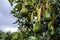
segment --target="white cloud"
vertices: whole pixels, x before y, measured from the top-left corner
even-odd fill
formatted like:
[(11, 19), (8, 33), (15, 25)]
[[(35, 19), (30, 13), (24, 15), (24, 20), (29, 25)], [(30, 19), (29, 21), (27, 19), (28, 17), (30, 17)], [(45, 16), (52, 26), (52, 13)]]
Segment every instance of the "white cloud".
[(18, 28), (17, 27), (5, 26), (1, 26), (1, 27), (0, 31), (1, 30), (4, 32), (10, 32), (8, 31), (13, 32), (17, 32), (18, 30)]

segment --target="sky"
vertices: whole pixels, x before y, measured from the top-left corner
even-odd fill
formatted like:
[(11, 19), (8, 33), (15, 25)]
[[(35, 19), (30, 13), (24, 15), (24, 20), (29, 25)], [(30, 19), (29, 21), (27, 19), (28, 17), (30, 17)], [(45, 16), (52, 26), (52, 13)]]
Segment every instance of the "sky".
[(16, 19), (11, 13), (10, 15), (12, 7), (11, 6), (9, 2), (7, 1), (9, 0), (0, 0), (0, 30), (1, 30), (5, 32), (12, 31), (10, 32), (15, 32), (19, 29), (18, 28), (17, 24), (14, 24), (12, 23), (16, 21)]

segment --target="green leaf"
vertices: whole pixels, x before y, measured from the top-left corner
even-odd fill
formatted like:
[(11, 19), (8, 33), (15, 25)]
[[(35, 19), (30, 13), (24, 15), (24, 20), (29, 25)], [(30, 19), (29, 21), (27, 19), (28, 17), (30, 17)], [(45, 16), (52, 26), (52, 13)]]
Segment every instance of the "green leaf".
[(33, 6), (33, 3), (31, 2), (25, 2), (25, 5), (29, 5)]
[(18, 3), (16, 4), (14, 9), (17, 11), (21, 10), (22, 6), (22, 4), (20, 3)]
[(12, 6), (14, 1), (14, 0), (7, 0), (9, 1)]
[(38, 38), (34, 36), (30, 36), (28, 40), (38, 40)]

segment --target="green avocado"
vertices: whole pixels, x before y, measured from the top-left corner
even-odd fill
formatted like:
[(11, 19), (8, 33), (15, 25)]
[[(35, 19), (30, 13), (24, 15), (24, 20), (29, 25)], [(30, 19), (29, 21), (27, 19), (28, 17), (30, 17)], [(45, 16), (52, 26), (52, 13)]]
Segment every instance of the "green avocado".
[(45, 20), (50, 20), (51, 18), (51, 16), (49, 12), (47, 11), (45, 11), (44, 16)]
[(38, 32), (41, 28), (40, 24), (37, 22), (36, 22), (34, 27), (33, 28), (33, 32)]
[(51, 32), (51, 35), (54, 35), (55, 33), (55, 31), (53, 29)]
[(28, 9), (25, 7), (23, 7), (20, 12), (23, 17), (26, 17), (28, 14)]

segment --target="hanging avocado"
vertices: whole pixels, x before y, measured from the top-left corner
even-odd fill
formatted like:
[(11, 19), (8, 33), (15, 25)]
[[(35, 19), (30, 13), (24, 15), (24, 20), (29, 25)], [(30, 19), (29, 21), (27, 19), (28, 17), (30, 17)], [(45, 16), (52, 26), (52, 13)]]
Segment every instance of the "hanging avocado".
[(28, 15), (28, 9), (27, 8), (23, 6), (20, 12), (23, 17), (29, 16)]
[(44, 19), (46, 20), (50, 20), (51, 18), (50, 13), (46, 10), (44, 14)]
[(38, 23), (40, 22), (36, 22), (34, 27), (33, 28), (33, 32), (38, 32), (41, 28), (40, 24)]
[(51, 32), (51, 35), (54, 35), (55, 33), (55, 31), (53, 29)]

